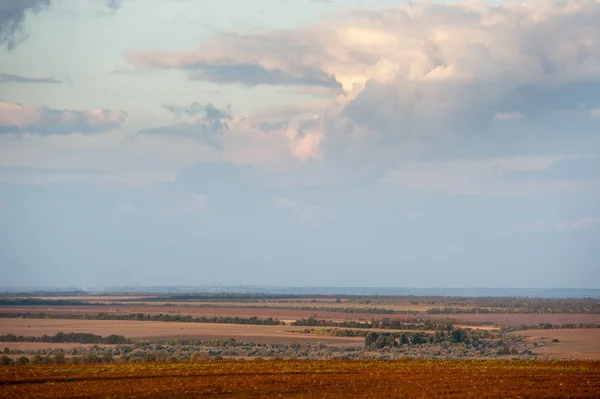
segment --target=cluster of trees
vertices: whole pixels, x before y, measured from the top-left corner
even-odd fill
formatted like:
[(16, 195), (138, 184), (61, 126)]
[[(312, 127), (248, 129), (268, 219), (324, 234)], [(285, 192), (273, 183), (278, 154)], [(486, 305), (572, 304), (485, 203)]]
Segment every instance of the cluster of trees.
[(400, 320), (385, 318), (381, 320), (373, 320), (369, 322), (349, 321), (338, 322), (329, 320), (318, 319), (314, 316), (297, 320), (290, 325), (299, 326), (324, 327), (353, 328), (368, 329), (376, 328), (381, 329), (412, 330), (431, 330), (448, 331), (453, 330), (454, 326), (453, 324), (454, 320), (449, 319), (443, 320), (424, 320), (420, 319), (413, 322), (404, 322)]
[(113, 334), (105, 337), (89, 333), (67, 333), (59, 332), (53, 336), (43, 335), (39, 337), (31, 336), (18, 336), (14, 334), (10, 334), (0, 335), (0, 342), (35, 342), (58, 343), (71, 343), (94, 344), (110, 344), (114, 345), (119, 344), (125, 344), (132, 343), (132, 341), (120, 335)]
[(490, 335), (481, 333), (480, 331), (467, 329), (458, 328), (451, 331), (436, 331), (434, 334), (422, 332), (404, 332), (400, 333), (384, 332), (368, 332), (365, 336), (365, 346), (370, 349), (381, 349), (387, 347), (395, 347), (407, 345), (434, 344), (438, 344), (444, 342), (454, 344), (462, 343), (475, 346), (485, 345), (494, 341), (488, 339)]
[(247, 318), (223, 316), (205, 317), (207, 316), (198, 317), (176, 314), (162, 314), (154, 315), (141, 313), (129, 314), (111, 314), (107, 313), (87, 314), (53, 314), (41, 312), (26, 312), (22, 313), (0, 313), (0, 318), (19, 318), (42, 319), (72, 319), (95, 320), (126, 320), (149, 321), (179, 322), (200, 323), (246, 324), (251, 325), (281, 325), (285, 323), (277, 319), (269, 318), (262, 319), (255, 316)]

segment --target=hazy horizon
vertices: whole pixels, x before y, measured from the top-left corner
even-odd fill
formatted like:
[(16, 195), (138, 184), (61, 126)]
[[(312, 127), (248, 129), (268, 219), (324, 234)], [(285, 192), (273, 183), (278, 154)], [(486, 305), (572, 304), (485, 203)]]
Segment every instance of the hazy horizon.
[(0, 0), (0, 287), (55, 286), (69, 287), (246, 285), (261, 286), (524, 288), (600, 289), (600, 23), (600, 0), (561, 1), (443, 1), (433, 2), (333, 0), (329, 1), (223, 0), (215, 3), (197, 0)]

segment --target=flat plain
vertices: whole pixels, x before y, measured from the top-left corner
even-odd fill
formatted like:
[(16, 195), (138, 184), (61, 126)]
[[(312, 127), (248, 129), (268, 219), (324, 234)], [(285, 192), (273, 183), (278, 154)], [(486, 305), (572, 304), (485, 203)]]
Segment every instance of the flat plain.
[(104, 397), (119, 398), (192, 397), (215, 398), (269, 398), (276, 397), (299, 398), (451, 398), (462, 397), (485, 398), (600, 398), (600, 362), (566, 361), (410, 361), (228, 361), (206, 362), (70, 365), (39, 365), (12, 367), (0, 367), (0, 397), (39, 398), (87, 398)]
[[(0, 319), (0, 334), (6, 334), (11, 333), (16, 335), (31, 336), (53, 335), (60, 332), (90, 333), (104, 336), (115, 334), (138, 340), (170, 340), (175, 339), (198, 340), (211, 340), (233, 338), (241, 342), (249, 342), (273, 344), (287, 344), (293, 341), (299, 343), (314, 343), (321, 342), (331, 345), (351, 345), (362, 346), (365, 338), (359, 337), (347, 337), (313, 336), (296, 332), (307, 327), (303, 327), (232, 324), (200, 323), (181, 323), (150, 321), (116, 320), (79, 320), (57, 319), (19, 319)], [(51, 342), (44, 347), (52, 347)]]
[(435, 315), (425, 314), (414, 315), (406, 314), (384, 314), (353, 312), (353, 313), (319, 310), (285, 309), (272, 308), (234, 307), (185, 306), (133, 305), (127, 304), (114, 306), (74, 305), (49, 306), (43, 305), (32, 305), (0, 306), (0, 313), (14, 313), (41, 312), (51, 314), (96, 314), (100, 313), (119, 314), (126, 314), (139, 313), (155, 315), (162, 314), (173, 314), (188, 315), (196, 317), (207, 316), (215, 316), (275, 318), (281, 320), (293, 320), (315, 316), (320, 319), (336, 321), (365, 321), (387, 319), (410, 321), (421, 319), (441, 320), (449, 318), (457, 319), (465, 322), (504, 325), (517, 328), (523, 324), (531, 324), (548, 323), (552, 324), (583, 323), (600, 323), (600, 314), (556, 313), (531, 314), (525, 313), (433, 314)]

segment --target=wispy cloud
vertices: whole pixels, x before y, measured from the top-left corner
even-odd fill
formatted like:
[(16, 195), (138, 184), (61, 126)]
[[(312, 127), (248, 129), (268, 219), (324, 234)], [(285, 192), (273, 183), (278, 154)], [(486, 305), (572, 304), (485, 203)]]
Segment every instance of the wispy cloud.
[(24, 22), (28, 13), (37, 13), (51, 5), (51, 0), (4, 0), (0, 2), (0, 46), (6, 46), (8, 50), (13, 50), (19, 42), (26, 37), (24, 25)]
[(3, 83), (41, 83), (58, 84), (63, 82), (58, 79), (51, 77), (29, 77), (17, 75), (12, 74), (0, 73), (0, 84)]
[(94, 109), (85, 110), (69, 109), (56, 109), (40, 106), (30, 106), (0, 101), (0, 133), (15, 133), (26, 132), (40, 134), (93, 133), (117, 128), (122, 126), (127, 117), (127, 112), (120, 110)]

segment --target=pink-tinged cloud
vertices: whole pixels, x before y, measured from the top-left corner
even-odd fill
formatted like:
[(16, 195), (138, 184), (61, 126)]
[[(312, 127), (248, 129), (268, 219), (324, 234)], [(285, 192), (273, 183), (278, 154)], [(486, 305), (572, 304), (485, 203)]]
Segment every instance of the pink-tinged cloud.
[(0, 133), (16, 133), (27, 132), (35, 134), (58, 134), (81, 133), (91, 133), (109, 130), (121, 127), (127, 119), (127, 113), (122, 110), (92, 109), (87, 110), (69, 109), (56, 109), (40, 106), (31, 106), (8, 102), (0, 102)]

